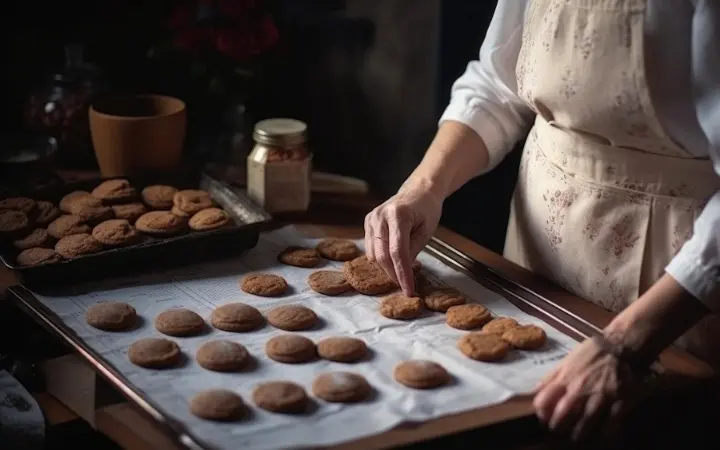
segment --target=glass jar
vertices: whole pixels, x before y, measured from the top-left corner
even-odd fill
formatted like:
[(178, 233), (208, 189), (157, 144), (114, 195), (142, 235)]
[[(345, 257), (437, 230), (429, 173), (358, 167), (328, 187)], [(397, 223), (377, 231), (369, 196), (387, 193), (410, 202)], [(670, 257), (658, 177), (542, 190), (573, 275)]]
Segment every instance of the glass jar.
[(302, 212), (308, 209), (310, 201), (311, 175), (311, 156), (306, 147), (307, 128), (305, 123), (296, 119), (275, 118), (261, 121), (255, 125), (253, 135), (255, 146), (248, 157), (247, 166), (247, 190), (248, 196), (270, 213), (285, 212)]

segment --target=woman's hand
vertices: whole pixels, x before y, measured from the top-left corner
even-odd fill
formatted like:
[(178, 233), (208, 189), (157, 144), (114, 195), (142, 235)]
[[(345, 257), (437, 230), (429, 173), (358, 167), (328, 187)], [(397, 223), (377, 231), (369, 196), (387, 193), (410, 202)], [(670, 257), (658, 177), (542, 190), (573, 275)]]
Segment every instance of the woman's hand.
[(398, 284), (406, 295), (413, 295), (415, 287), (412, 266), (412, 262), (427, 243), (438, 226), (442, 208), (442, 198), (432, 192), (425, 183), (409, 181), (393, 196), (365, 217), (365, 245), (368, 258), (379, 263), (387, 273), (390, 278)]

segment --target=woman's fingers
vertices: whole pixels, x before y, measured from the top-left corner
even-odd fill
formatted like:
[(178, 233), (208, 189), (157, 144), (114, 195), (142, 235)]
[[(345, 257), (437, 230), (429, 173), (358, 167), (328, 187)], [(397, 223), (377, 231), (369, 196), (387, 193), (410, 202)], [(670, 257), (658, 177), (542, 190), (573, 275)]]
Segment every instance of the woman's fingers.
[(389, 243), (389, 251), (392, 262), (394, 274), (398, 283), (405, 295), (410, 296), (414, 294), (414, 278), (411, 265), (410, 244), (410, 232), (411, 226), (406, 219), (399, 214), (391, 215), (388, 219)]
[(566, 390), (565, 393), (555, 405), (552, 415), (548, 425), (553, 430), (558, 432), (571, 431), (583, 416), (585, 412), (587, 397), (581, 394), (580, 390)]
[(536, 414), (542, 422), (547, 423), (551, 420), (557, 404), (566, 393), (566, 386), (562, 383), (552, 381), (547, 384), (538, 392), (533, 401), (533, 404), (536, 410)]
[(374, 251), (373, 247), (374, 243), (374, 233), (372, 224), (374, 217), (375, 211), (373, 211), (366, 215), (364, 223), (364, 232), (365, 230), (364, 238), (365, 250), (367, 258), (371, 261), (375, 261)]
[(389, 238), (389, 229), (387, 220), (383, 220), (379, 223), (373, 223), (373, 229), (375, 234), (373, 240), (373, 250), (376, 261), (384, 270), (391, 279), (397, 284), (398, 282), (390, 252)]
[(607, 405), (606, 397), (600, 393), (596, 393), (588, 397), (585, 407), (584, 415), (579, 419), (574, 428), (572, 434), (572, 439), (576, 441), (582, 440), (598, 429), (604, 418), (608, 415), (609, 405)]

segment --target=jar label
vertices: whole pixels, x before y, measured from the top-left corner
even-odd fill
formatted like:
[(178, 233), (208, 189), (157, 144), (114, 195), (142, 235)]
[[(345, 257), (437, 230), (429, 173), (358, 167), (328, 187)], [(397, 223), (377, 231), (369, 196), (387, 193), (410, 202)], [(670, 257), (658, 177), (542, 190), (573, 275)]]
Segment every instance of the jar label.
[(276, 163), (264, 163), (249, 161), (248, 168), (248, 195), (270, 213), (279, 212), (304, 211), (308, 209), (310, 201), (310, 174), (311, 170), (309, 160), (303, 161), (287, 161)]

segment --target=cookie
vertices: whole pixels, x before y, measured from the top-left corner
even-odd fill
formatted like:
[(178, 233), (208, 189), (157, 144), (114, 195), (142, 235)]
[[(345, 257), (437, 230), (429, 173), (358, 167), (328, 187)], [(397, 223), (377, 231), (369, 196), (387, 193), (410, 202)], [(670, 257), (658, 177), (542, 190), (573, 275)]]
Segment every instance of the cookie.
[(37, 201), (37, 207), (35, 217), (35, 223), (38, 225), (45, 226), (59, 217), (61, 214), (60, 210), (54, 206), (51, 202), (43, 201)]
[(492, 320), (482, 327), (482, 332), (485, 333), (492, 334), (496, 333), (501, 335), (506, 331), (512, 328), (519, 326), (518, 322), (514, 319), (505, 317), (499, 317)]
[(64, 258), (70, 259), (85, 255), (96, 253), (103, 249), (103, 245), (87, 233), (68, 235), (60, 240), (55, 244), (55, 251)]
[(192, 414), (198, 417), (206, 420), (223, 422), (228, 421), (234, 421), (243, 418), (247, 412), (247, 408), (240, 396), (231, 390), (223, 389), (210, 389), (198, 393), (191, 399), (189, 409)]
[(321, 261), (320, 255), (316, 249), (291, 246), (281, 252), (278, 257), (279, 262), (288, 265), (305, 268), (311, 268), (317, 266)]
[(230, 372), (240, 370), (248, 364), (250, 356), (246, 348), (241, 344), (227, 340), (215, 340), (204, 343), (198, 350), (196, 356), (196, 360), (200, 366), (208, 370), (223, 372)]
[(299, 305), (287, 305), (277, 307), (271, 310), (267, 315), (268, 323), (277, 328), (287, 331), (298, 331), (310, 329), (318, 323), (318, 317), (313, 311), (306, 307)]
[(377, 264), (368, 260), (366, 256), (361, 256), (350, 261), (345, 262), (343, 268), (343, 272), (349, 284), (357, 291), (366, 295), (380, 295), (385, 294), (397, 288), (396, 284), (390, 279), (382, 268)]
[(504, 359), (507, 355), (510, 349), (510, 345), (502, 339), (499, 335), (474, 332), (467, 334), (460, 338), (457, 344), (458, 349), (467, 357), (474, 360), (488, 362), (495, 362)]
[(101, 223), (92, 229), (92, 235), (96, 240), (102, 244), (113, 247), (117, 247), (131, 245), (139, 241), (140, 236), (132, 225), (126, 219), (112, 219)]
[(167, 185), (151, 185), (153, 186), (148, 186), (143, 189), (141, 194), (143, 202), (150, 208), (156, 210), (170, 210), (173, 206), (173, 201), (174, 195), (179, 191), (175, 188)]
[(321, 374), (316, 377), (312, 385), (312, 391), (315, 396), (329, 402), (336, 403), (354, 403), (362, 401), (366, 399), (371, 390), (370, 386), (366, 379), (362, 376), (351, 372), (336, 371)]
[(137, 320), (137, 314), (135, 308), (126, 303), (118, 302), (105, 302), (92, 305), (87, 310), (85, 315), (86, 321), (89, 325), (100, 330), (111, 331), (120, 331), (127, 330), (133, 327)]
[(54, 263), (62, 261), (62, 258), (55, 250), (47, 248), (32, 248), (21, 251), (17, 256), (16, 259), (17, 264), (21, 266), (31, 266), (48, 263)]
[(343, 273), (339, 271), (323, 270), (311, 273), (307, 280), (308, 285), (312, 290), (321, 294), (332, 296), (339, 295), (352, 290)]
[(360, 256), (360, 250), (354, 242), (343, 239), (330, 238), (323, 240), (317, 244), (316, 248), (319, 254), (324, 258), (336, 261), (349, 261), (359, 256)]
[(304, 412), (308, 404), (308, 398), (304, 389), (299, 385), (295, 383), (283, 381), (273, 381), (259, 384), (252, 393), (253, 401), (257, 407), (264, 409), (271, 412), (291, 414), (296, 414)]
[(180, 337), (197, 335), (204, 331), (205, 323), (203, 319), (196, 312), (183, 308), (176, 308), (167, 310), (157, 315), (155, 319), (155, 326), (158, 331), (166, 335)]
[(114, 214), (115, 218), (127, 220), (129, 223), (134, 224), (137, 219), (141, 216), (147, 212), (147, 208), (141, 203), (128, 203), (124, 204), (112, 205), (111, 208)]
[(144, 338), (133, 343), (128, 350), (128, 357), (131, 363), (141, 367), (153, 369), (161, 369), (173, 367), (179, 363), (181, 359), (181, 354), (179, 346), (174, 342), (170, 340), (162, 338)]
[(211, 313), (210, 322), (212, 326), (218, 329), (230, 332), (248, 332), (260, 328), (265, 322), (264, 318), (258, 309), (242, 303), (230, 303), (217, 308)]
[(547, 339), (545, 331), (540, 327), (533, 325), (524, 325), (511, 328), (505, 331), (502, 335), (502, 339), (507, 342), (515, 348), (525, 350), (536, 350), (542, 347), (546, 343)]
[(446, 321), (448, 325), (454, 328), (464, 330), (471, 330), (480, 328), (491, 320), (492, 316), (489, 310), (483, 306), (478, 304), (469, 303), (467, 304), (453, 306), (448, 309), (446, 315)]
[(59, 205), (60, 210), (66, 213), (70, 213), (72, 207), (76, 204), (86, 202), (96, 202), (95, 198), (91, 196), (89, 192), (78, 190), (79, 191), (74, 191), (66, 195), (60, 200)]
[(191, 216), (204, 209), (213, 207), (213, 202), (211, 197), (208, 192), (200, 190), (189, 189), (176, 192), (173, 197), (173, 210), (176, 214), (186, 216)]
[(102, 201), (93, 197), (87, 197), (79, 200), (71, 204), (69, 212), (73, 215), (80, 217), (85, 222), (99, 223), (114, 217), (114, 213), (110, 207), (103, 205)]
[(165, 236), (177, 234), (185, 230), (187, 223), (185, 219), (166, 211), (151, 211), (138, 218), (135, 224), (137, 230), (148, 234), (160, 236)]
[(198, 212), (191, 217), (189, 221), (189, 226), (192, 230), (199, 231), (206, 231), (218, 229), (226, 226), (231, 223), (231, 219), (228, 213), (219, 208), (208, 208)]
[(396, 294), (383, 298), (379, 310), (380, 314), (390, 319), (407, 320), (419, 317), (423, 311), (423, 304), (421, 299), (417, 297), (408, 297), (402, 294)]
[(317, 344), (317, 352), (320, 357), (327, 360), (338, 362), (348, 363), (360, 361), (366, 357), (368, 353), (368, 348), (364, 341), (356, 338), (346, 337), (329, 337), (321, 340)]
[(273, 337), (267, 341), (265, 348), (267, 356), (272, 359), (279, 362), (291, 364), (307, 362), (312, 360), (316, 357), (317, 353), (316, 347), (312, 340), (302, 336), (293, 334), (286, 334)]
[(24, 212), (13, 210), (7, 210), (0, 213), (0, 237), (9, 238), (15, 238), (21, 236), (27, 229), (29, 225), (29, 220), (27, 216)]
[(28, 216), (32, 216), (36, 212), (37, 204), (35, 200), (25, 197), (16, 197), (12, 198), (8, 198), (0, 201), (0, 211), (18, 211), (23, 213)]
[(280, 276), (269, 274), (253, 274), (245, 277), (241, 282), (241, 288), (244, 292), (255, 295), (267, 297), (273, 297), (282, 295), (287, 291), (288, 287), (287, 282)]
[(135, 188), (131, 186), (127, 179), (113, 179), (105, 181), (92, 190), (91, 195), (96, 198), (100, 199), (103, 203), (108, 204), (121, 203), (131, 201), (137, 197), (137, 192)]
[(47, 231), (49, 235), (56, 239), (61, 239), (67, 236), (76, 234), (91, 233), (91, 227), (84, 222), (82, 218), (72, 215), (62, 215), (49, 224), (47, 228)]
[(37, 228), (31, 232), (27, 235), (20, 239), (13, 241), (13, 246), (18, 249), (21, 250), (38, 247), (51, 247), (51, 239), (49, 235), (45, 229), (41, 228)]
[(402, 362), (395, 367), (394, 372), (394, 377), (396, 381), (406, 386), (417, 389), (430, 389), (439, 387), (449, 382), (450, 376), (446, 369), (439, 364), (428, 360), (416, 359)]
[(423, 301), (426, 308), (433, 311), (446, 312), (450, 307), (460, 305), (467, 303), (467, 298), (460, 292), (452, 288), (438, 288), (434, 289), (431, 289), (424, 293), (423, 297)]

